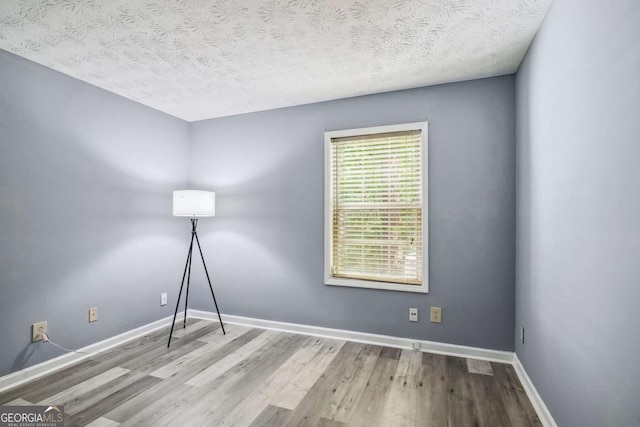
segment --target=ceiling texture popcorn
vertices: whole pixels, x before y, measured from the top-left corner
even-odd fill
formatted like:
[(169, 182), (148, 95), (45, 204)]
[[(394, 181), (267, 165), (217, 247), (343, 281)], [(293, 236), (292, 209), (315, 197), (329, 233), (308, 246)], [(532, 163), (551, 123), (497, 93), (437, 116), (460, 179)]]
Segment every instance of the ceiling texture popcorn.
[(388, 91), (514, 73), (520, 63), (552, 0), (116, 0), (1, 0), (0, 5), (0, 48), (84, 81), (180, 118), (190, 121)]

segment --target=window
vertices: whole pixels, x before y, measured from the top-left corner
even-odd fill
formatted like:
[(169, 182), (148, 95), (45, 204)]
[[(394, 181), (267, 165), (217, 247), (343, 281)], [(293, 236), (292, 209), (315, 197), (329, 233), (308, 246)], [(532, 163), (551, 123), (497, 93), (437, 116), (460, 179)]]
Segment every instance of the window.
[(325, 283), (329, 285), (351, 286), (417, 292), (428, 292), (427, 175), (427, 122), (330, 132), (325, 132)]

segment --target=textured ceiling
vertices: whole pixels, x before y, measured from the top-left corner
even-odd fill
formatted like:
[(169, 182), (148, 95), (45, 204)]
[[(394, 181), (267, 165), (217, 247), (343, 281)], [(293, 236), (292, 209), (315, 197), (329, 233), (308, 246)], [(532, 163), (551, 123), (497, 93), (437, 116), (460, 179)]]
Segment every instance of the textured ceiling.
[(514, 73), (552, 0), (134, 0), (0, 0), (0, 48), (162, 111), (189, 121), (420, 86)]

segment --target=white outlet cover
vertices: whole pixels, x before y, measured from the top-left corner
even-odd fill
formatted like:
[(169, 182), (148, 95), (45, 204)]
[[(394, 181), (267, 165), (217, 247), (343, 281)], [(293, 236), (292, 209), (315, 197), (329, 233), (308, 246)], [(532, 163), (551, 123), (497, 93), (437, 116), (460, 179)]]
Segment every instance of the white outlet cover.
[(41, 333), (46, 333), (47, 331), (47, 321), (43, 321), (43, 322), (34, 323), (32, 326), (32, 342), (35, 342), (40, 341), (43, 339), (41, 335)]
[(409, 311), (409, 319), (410, 321), (417, 322), (418, 320), (418, 309), (416, 308), (410, 308)]
[(430, 316), (430, 321), (433, 323), (441, 323), (442, 321), (442, 308), (440, 307), (431, 307)]
[(161, 306), (163, 306), (167, 304), (167, 293), (162, 293), (161, 296)]

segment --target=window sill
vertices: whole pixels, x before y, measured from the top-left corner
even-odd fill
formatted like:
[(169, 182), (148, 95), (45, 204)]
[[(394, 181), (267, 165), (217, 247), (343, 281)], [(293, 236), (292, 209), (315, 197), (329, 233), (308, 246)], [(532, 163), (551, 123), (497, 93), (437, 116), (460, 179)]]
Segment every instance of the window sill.
[(369, 281), (354, 279), (332, 278), (327, 278), (325, 281), (325, 285), (334, 286), (355, 287), (362, 288), (409, 292), (418, 293), (428, 293), (428, 288), (426, 284), (418, 285), (409, 285), (395, 284), (384, 282)]

